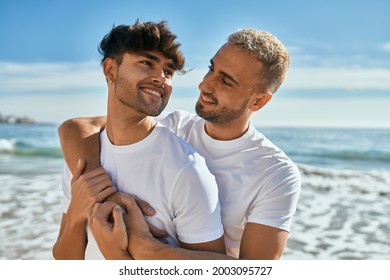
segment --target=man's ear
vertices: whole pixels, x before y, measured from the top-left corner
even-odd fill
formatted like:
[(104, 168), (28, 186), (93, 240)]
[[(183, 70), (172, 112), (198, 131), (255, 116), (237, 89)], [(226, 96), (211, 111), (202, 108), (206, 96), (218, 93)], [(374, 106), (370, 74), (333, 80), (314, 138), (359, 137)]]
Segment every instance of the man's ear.
[(264, 92), (262, 93), (258, 93), (253, 96), (250, 102), (250, 104), (249, 109), (254, 112), (259, 110), (269, 102), (273, 96), (271, 92)]
[(103, 71), (106, 78), (108, 84), (111, 85), (109, 84), (115, 83), (116, 79), (117, 72), (118, 66), (115, 60), (110, 58), (106, 58), (103, 63)]

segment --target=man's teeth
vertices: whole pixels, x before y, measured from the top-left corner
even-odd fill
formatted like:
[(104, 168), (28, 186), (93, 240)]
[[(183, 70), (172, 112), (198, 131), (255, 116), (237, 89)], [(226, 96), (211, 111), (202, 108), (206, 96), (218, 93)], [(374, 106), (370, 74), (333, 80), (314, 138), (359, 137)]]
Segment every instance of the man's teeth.
[(203, 96), (201, 97), (203, 101), (207, 102), (208, 103), (213, 104), (216, 103), (211, 100), (206, 98), (206, 97)]
[(143, 90), (148, 93), (152, 94), (158, 97), (161, 97), (161, 94), (158, 92), (150, 89), (144, 88)]

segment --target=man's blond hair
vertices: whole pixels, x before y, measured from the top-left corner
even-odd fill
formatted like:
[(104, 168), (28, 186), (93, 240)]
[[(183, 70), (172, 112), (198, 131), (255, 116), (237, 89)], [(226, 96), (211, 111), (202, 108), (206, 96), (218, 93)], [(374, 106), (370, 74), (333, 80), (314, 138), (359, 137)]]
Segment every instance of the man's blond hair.
[(290, 57), (284, 45), (274, 36), (268, 32), (252, 29), (243, 29), (231, 34), (228, 38), (228, 43), (233, 46), (246, 51), (255, 58), (262, 62), (264, 68), (260, 71), (261, 75), (259, 82), (261, 90), (266, 90), (272, 93), (276, 92), (285, 79), (290, 63)]

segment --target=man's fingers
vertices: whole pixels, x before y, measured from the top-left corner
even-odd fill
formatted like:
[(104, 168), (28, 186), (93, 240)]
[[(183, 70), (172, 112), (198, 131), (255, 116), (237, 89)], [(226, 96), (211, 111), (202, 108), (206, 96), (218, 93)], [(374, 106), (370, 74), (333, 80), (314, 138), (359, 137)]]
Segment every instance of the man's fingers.
[(73, 176), (71, 181), (72, 183), (79, 178), (82, 174), (84, 170), (85, 166), (85, 161), (83, 159), (79, 159), (75, 167), (73, 172)]
[(95, 204), (93, 208), (90, 221), (91, 223), (92, 224), (98, 221), (99, 222), (104, 221), (108, 221), (111, 215), (116, 204), (111, 202), (106, 202), (102, 203), (95, 203)]
[(127, 213), (125, 216), (125, 221), (127, 229), (129, 230), (130, 227), (129, 227), (135, 218), (137, 218), (137, 215), (140, 215), (143, 219), (143, 215), (141, 211), (137, 205), (133, 196), (123, 193), (121, 196), (122, 203), (125, 207), (125, 209)]
[(83, 174), (84, 179), (88, 180), (101, 176), (100, 179), (101, 180), (106, 177), (109, 178), (109, 176), (105, 169), (103, 167), (99, 167)]
[[(84, 196), (88, 196), (92, 198), (96, 202), (101, 202), (109, 196), (117, 191), (116, 187), (112, 186), (112, 182), (109, 176), (103, 168), (98, 168), (87, 173), (80, 175), (75, 170), (75, 175), (80, 176), (72, 178), (72, 188), (73, 190), (73, 185), (77, 184), (77, 188), (80, 189)], [(84, 163), (81, 164), (85, 165)]]
[(124, 209), (126, 209), (126, 206), (124, 205), (122, 200), (121, 197), (124, 193), (117, 190), (117, 191), (105, 198), (105, 201), (111, 201), (117, 204), (123, 208)]
[(91, 229), (94, 225), (95, 220), (96, 222), (96, 216), (97, 218), (98, 211), (102, 204), (103, 203), (95, 203), (95, 204), (90, 213), (88, 219), (89, 225), (90, 223)]
[(123, 205), (124, 205), (127, 211), (128, 212), (132, 211), (135, 208), (139, 209), (137, 206), (137, 205), (133, 196), (126, 193), (122, 193), (120, 197), (121, 200)]
[(143, 200), (136, 198), (135, 197), (135, 201), (140, 209), (141, 209), (142, 213), (147, 216), (152, 216), (156, 214), (156, 212), (155, 210), (150, 204)]
[(100, 192), (109, 187), (112, 187), (112, 182), (108, 175), (104, 174), (105, 175), (100, 175), (94, 178), (89, 179), (88, 184), (94, 186), (95, 189)]
[(159, 229), (150, 223), (147, 222), (147, 223), (149, 227), (150, 232), (153, 236), (154, 237), (158, 239), (160, 238), (164, 238), (168, 236), (167, 232), (164, 231)]
[(114, 221), (114, 230), (117, 230), (121, 232), (126, 231), (126, 226), (123, 217), (124, 211), (119, 205), (115, 205), (113, 209), (112, 214)]
[[(117, 188), (114, 186), (110, 186), (112, 185), (108, 186), (107, 186), (102, 190), (98, 193), (97, 197), (97, 201), (102, 201), (108, 197), (113, 194), (117, 191)], [(109, 201), (113, 203), (115, 202)]]

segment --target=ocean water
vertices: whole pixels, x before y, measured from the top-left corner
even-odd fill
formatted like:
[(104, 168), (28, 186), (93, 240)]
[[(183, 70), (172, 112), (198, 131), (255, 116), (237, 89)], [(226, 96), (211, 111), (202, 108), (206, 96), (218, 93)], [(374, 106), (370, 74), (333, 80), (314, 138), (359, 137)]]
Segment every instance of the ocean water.
[[(286, 250), (282, 259), (324, 259), (328, 260), (349, 259), (390, 259), (390, 129), (292, 128), (259, 128), (259, 130), (281, 148), (298, 164), (302, 177), (302, 191)], [(57, 124), (36, 124), (32, 125), (14, 124), (0, 124), (0, 259), (51, 259), (51, 248), (57, 237), (62, 210), (61, 176), (63, 165), (63, 160), (57, 135)]]
[(345, 259), (390, 259), (390, 129), (351, 129), (329, 128), (272, 128), (260, 130), (287, 153), (297, 164), (300, 170), (302, 178), (302, 190), (287, 246), (283, 256), (284, 259), (303, 259), (307, 260), (316, 259), (332, 260)]

